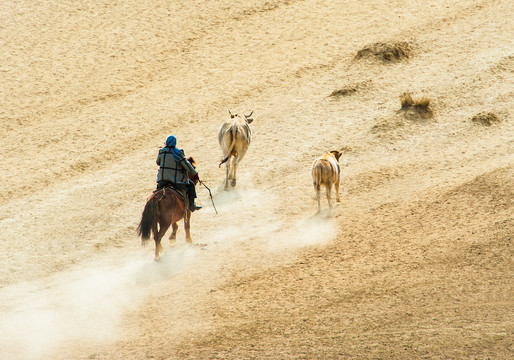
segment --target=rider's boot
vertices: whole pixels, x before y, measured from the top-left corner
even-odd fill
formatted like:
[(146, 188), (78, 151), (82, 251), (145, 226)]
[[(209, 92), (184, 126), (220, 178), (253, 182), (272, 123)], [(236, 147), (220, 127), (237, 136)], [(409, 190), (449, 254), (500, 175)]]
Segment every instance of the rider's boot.
[(194, 210), (198, 210), (202, 209), (202, 206), (200, 206), (196, 205), (195, 201), (194, 200), (190, 206), (191, 213), (192, 212), (196, 211)]

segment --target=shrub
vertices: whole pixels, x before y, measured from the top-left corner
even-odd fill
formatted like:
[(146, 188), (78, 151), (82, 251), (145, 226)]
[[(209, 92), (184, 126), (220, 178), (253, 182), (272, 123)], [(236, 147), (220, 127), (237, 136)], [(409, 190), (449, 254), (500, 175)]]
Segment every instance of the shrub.
[(414, 102), (410, 93), (406, 92), (407, 93), (404, 93), (400, 96), (401, 106), (402, 109), (407, 109), (413, 106)]
[(430, 107), (431, 101), (429, 97), (425, 96), (418, 98), (413, 98), (409, 92), (404, 92), (400, 97), (401, 106), (401, 110), (405, 111), (405, 116), (412, 118), (419, 118), (419, 117), (424, 119), (432, 117), (433, 113)]

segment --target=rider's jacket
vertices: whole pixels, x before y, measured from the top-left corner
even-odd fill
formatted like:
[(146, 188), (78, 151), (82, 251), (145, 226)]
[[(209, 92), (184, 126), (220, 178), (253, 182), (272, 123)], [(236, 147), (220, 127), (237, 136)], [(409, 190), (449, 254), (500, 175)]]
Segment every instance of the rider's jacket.
[(198, 173), (185, 157), (183, 150), (182, 149), (180, 159), (176, 161), (173, 154), (173, 149), (167, 146), (160, 149), (156, 161), (157, 165), (159, 165), (159, 170), (157, 176), (157, 182), (163, 180), (167, 180), (175, 184), (187, 184), (188, 180), (188, 173), (193, 176)]

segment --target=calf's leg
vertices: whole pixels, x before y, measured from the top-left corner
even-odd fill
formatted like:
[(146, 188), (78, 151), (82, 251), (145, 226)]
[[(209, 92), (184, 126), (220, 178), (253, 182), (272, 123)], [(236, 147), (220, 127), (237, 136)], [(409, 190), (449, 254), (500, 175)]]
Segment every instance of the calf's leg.
[(317, 213), (320, 213), (320, 209), (321, 209), (320, 205), (321, 197), (320, 185), (314, 184), (315, 192), (316, 192), (317, 206)]
[(336, 184), (335, 182), (336, 197), (336, 201), (339, 202), (340, 202), (340, 194), (339, 194), (340, 192), (339, 187), (340, 189), (340, 179), (337, 179)]
[(330, 208), (332, 208), (331, 195), (331, 185), (330, 183), (325, 185), (326, 189), (326, 196), (328, 201), (329, 207)]

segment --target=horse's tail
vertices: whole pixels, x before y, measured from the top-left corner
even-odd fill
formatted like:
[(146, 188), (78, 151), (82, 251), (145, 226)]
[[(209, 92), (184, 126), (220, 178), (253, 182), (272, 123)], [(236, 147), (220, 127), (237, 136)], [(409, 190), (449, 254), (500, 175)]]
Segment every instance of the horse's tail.
[(142, 239), (143, 245), (149, 240), (152, 230), (155, 234), (157, 225), (158, 207), (159, 199), (153, 196), (152, 196), (147, 202), (143, 211), (140, 223), (137, 229), (139, 235)]

